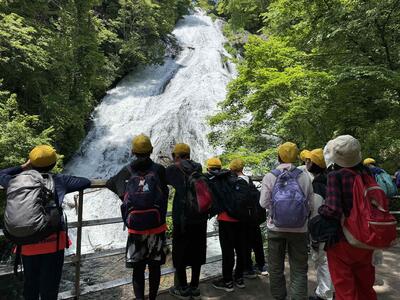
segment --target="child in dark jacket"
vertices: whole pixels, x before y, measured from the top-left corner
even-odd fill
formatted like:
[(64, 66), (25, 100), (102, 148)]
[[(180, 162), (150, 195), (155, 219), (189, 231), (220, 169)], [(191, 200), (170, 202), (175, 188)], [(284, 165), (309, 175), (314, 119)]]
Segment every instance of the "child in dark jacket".
[(149, 269), (149, 299), (152, 300), (156, 299), (160, 282), (161, 272), (161, 265), (165, 264), (166, 252), (166, 237), (165, 233), (167, 229), (165, 220), (166, 216), (168, 196), (168, 189), (166, 182), (165, 168), (162, 166), (153, 162), (150, 157), (153, 149), (149, 137), (142, 134), (135, 137), (132, 142), (132, 152), (136, 158), (132, 163), (124, 167), (115, 176), (108, 180), (106, 184), (107, 188), (115, 193), (124, 201), (125, 195), (128, 193), (127, 186), (134, 176), (142, 176), (139, 185), (143, 185), (143, 192), (151, 183), (146, 182), (145, 176), (151, 173), (158, 178), (160, 186), (156, 187), (162, 194), (157, 204), (160, 217), (159, 226), (149, 229), (139, 230), (128, 227), (128, 237), (126, 249), (126, 267), (133, 269), (132, 279), (133, 283), (133, 287), (136, 299), (145, 299), (145, 270), (147, 265)]
[[(199, 283), (201, 267), (206, 261), (207, 231), (207, 216), (196, 218), (187, 218), (185, 211), (186, 195), (188, 191), (186, 181), (193, 172), (202, 173), (202, 166), (198, 163), (190, 159), (190, 147), (186, 144), (180, 143), (175, 146), (172, 155), (174, 159), (174, 164), (168, 167), (166, 170), (168, 184), (172, 186), (175, 190), (173, 202), (173, 210), (172, 214), (173, 224), (172, 243), (173, 247), (172, 251), (173, 263), (176, 270), (175, 277), (177, 279), (174, 285), (169, 291), (171, 295), (180, 299), (201, 299), (200, 291), (198, 287)], [(192, 275), (190, 285), (187, 281), (186, 268), (191, 265), (191, 271)]]

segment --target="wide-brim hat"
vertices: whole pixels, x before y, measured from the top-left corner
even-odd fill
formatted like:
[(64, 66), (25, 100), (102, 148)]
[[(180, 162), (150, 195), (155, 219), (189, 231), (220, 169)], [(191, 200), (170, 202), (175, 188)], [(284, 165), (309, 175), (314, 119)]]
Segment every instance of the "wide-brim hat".
[(328, 152), (331, 156), (332, 161), (336, 164), (342, 167), (350, 168), (355, 166), (359, 164), (362, 160), (361, 146), (359, 141), (351, 135), (341, 135), (331, 141), (327, 144), (328, 148)]

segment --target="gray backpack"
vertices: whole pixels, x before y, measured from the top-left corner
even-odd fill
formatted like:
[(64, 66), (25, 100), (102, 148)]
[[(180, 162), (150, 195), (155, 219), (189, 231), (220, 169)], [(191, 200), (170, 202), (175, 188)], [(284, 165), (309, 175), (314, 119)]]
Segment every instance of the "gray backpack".
[(4, 218), (5, 228), (4, 232), (6, 236), (17, 245), (21, 245), (35, 243), (40, 241), (51, 234), (61, 230), (62, 209), (56, 197), (54, 186), (54, 181), (51, 174), (42, 174), (34, 170), (29, 170), (21, 173), (10, 180), (7, 190), (7, 198)]

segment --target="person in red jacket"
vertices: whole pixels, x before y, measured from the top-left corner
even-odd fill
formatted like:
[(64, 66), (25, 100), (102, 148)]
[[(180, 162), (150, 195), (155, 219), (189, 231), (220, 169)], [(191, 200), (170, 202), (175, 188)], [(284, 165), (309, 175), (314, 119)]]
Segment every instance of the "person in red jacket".
[[(45, 238), (41, 242), (21, 246), (21, 253), (24, 270), (24, 296), (25, 300), (39, 300), (39, 295), (41, 300), (56, 300), (58, 296), (59, 284), (60, 284), (64, 260), (64, 249), (71, 244), (66, 233), (67, 224), (62, 216), (62, 230), (58, 233), (54, 233)], [(33, 169), (41, 173), (48, 173), (54, 168), (57, 158), (56, 151), (51, 147), (47, 145), (41, 145), (36, 147), (30, 152), (28, 161), (21, 166), (7, 169), (0, 171), (0, 185), (7, 189), (10, 181), (14, 176), (28, 169)], [(61, 205), (66, 194), (69, 193), (82, 190), (90, 187), (91, 183), (89, 179), (60, 174), (54, 174), (53, 177), (55, 189), (55, 195)]]
[[(333, 140), (329, 141), (324, 151), (327, 156), (329, 156), (334, 164), (334, 170), (328, 174), (327, 191), (325, 203), (319, 209), (319, 214), (327, 218), (331, 218), (339, 221), (344, 217), (349, 217), (353, 204), (353, 187), (356, 176), (353, 172), (371, 174), (367, 168), (362, 165), (361, 146), (358, 140), (349, 135), (342, 135)], [(329, 270), (335, 289), (336, 300), (376, 300), (377, 297), (373, 287), (375, 279), (375, 269), (372, 263), (373, 250), (362, 249), (351, 246), (347, 241), (341, 229), (339, 234), (339, 242), (332, 245), (327, 245), (327, 254)]]

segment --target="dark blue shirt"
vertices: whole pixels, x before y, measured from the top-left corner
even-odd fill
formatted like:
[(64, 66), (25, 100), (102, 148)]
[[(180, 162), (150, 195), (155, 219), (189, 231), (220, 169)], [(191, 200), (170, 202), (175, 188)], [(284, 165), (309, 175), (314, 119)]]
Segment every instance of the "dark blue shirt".
[[(82, 190), (90, 187), (91, 181), (86, 178), (60, 174), (56, 174), (52, 176), (54, 180), (55, 189), (60, 205), (61, 205), (63, 201), (66, 194), (69, 193)], [(0, 171), (0, 185), (7, 189), (10, 180), (16, 175), (23, 171), (21, 167), (14, 167), (6, 169)]]

